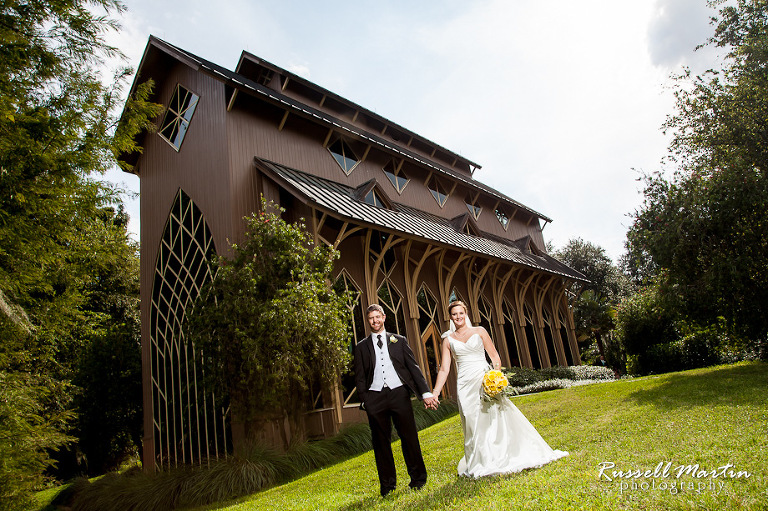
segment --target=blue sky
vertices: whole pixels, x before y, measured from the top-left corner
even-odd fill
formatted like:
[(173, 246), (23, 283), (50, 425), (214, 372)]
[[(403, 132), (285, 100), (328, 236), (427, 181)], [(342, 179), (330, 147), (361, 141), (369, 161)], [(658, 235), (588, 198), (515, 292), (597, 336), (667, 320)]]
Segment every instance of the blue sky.
[[(642, 202), (640, 172), (660, 171), (668, 141), (659, 128), (674, 106), (670, 75), (689, 65), (695, 73), (720, 65), (712, 50), (693, 51), (712, 34), (706, 0), (503, 0), (279, 1), (125, 0), (128, 10), (122, 17), (123, 30), (111, 38), (136, 68), (150, 34), (232, 70), (243, 49), (302, 76), (482, 165), (474, 177), (553, 219), (544, 229), (544, 237), (558, 248), (576, 236), (603, 247), (615, 261), (622, 254), (629, 216)], [(116, 171), (107, 177), (138, 192), (138, 177)], [(132, 231), (138, 232), (138, 199), (128, 200)]]

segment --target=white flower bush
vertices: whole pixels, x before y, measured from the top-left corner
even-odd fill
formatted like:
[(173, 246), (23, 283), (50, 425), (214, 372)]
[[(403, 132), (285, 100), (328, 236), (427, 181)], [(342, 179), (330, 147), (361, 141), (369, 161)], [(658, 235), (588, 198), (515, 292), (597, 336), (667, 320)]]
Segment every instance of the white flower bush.
[(555, 367), (538, 370), (526, 369), (521, 372), (519, 367), (514, 382), (510, 380), (511, 386), (507, 390), (507, 394), (514, 395), (519, 395), (540, 392), (549, 390), (569, 388), (575, 386), (611, 381), (615, 379), (614, 372), (609, 368), (598, 366), (571, 366), (567, 367)]

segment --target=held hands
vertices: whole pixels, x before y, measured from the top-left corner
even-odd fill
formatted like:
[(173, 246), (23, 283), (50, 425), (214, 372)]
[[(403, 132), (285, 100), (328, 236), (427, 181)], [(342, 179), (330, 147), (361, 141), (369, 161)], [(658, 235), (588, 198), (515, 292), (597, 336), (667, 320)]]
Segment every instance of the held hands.
[(433, 397), (426, 398), (422, 401), (424, 402), (425, 409), (430, 409), (435, 410), (437, 409), (439, 404), (439, 400), (437, 396), (433, 396)]

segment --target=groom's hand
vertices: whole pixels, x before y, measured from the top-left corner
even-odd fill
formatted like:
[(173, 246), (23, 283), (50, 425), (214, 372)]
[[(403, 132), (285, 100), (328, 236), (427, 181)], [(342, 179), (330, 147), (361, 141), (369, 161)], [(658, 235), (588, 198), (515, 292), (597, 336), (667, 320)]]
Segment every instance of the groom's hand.
[(435, 396), (427, 398), (425, 398), (424, 401), (425, 408), (427, 408), (435, 410), (438, 408), (439, 403), (439, 399)]

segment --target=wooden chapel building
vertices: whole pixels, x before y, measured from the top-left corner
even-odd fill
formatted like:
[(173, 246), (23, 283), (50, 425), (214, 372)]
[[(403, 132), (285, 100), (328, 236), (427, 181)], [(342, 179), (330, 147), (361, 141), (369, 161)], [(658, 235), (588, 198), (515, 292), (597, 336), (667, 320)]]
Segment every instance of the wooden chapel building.
[[(546, 254), (542, 228), (551, 219), (473, 178), (477, 164), (309, 81), (244, 51), (233, 72), (156, 38), (150, 37), (133, 86), (150, 79), (155, 81), (154, 101), (167, 106), (154, 134), (142, 134), (143, 153), (125, 157), (140, 178), (141, 214), (141, 323), (145, 422), (144, 461), (157, 467), (196, 462), (224, 454), (232, 441), (227, 408), (202, 387), (200, 362), (180, 331), (186, 309), (212, 277), (206, 261), (214, 254), (229, 254), (229, 243), (243, 238), (245, 217), (260, 208), (260, 195), (283, 206), (288, 222), (304, 218), (316, 242), (330, 244), (339, 250), (334, 286), (356, 292), (357, 300), (350, 304), (355, 340), (367, 335), (364, 311), (370, 303), (380, 303), (387, 312), (386, 330), (406, 335), (428, 381), (433, 385), (440, 360), (440, 334), (448, 328), (447, 304), (455, 297), (466, 301), (473, 323), (485, 326), (496, 344), (504, 366), (546, 367), (581, 363), (565, 291), (567, 284), (585, 277)], [(343, 376), (336, 390), (314, 399), (315, 410), (307, 414), (307, 426), (317, 436), (335, 433), (341, 424), (364, 420), (358, 407), (351, 374)]]

